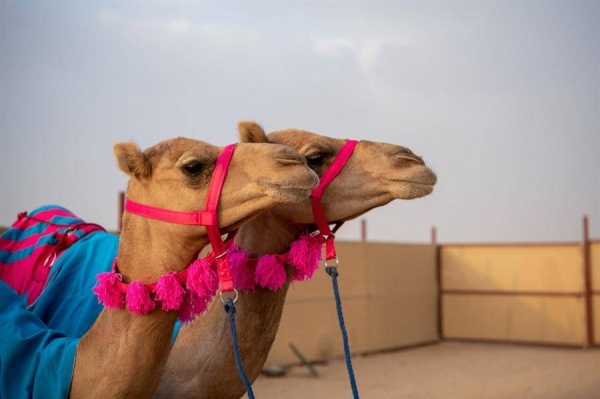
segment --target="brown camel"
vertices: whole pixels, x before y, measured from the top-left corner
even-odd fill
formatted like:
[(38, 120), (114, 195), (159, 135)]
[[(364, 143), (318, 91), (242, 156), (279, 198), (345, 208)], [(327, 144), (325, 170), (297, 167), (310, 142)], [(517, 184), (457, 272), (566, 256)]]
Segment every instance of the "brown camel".
[[(124, 309), (104, 309), (92, 327), (82, 338), (77, 349), (70, 396), (74, 398), (137, 398), (150, 397), (157, 386), (169, 353), (170, 339), (178, 312), (157, 310), (143, 316), (135, 315)], [(132, 143), (117, 143), (114, 148), (119, 168), (130, 177), (127, 195), (130, 200), (157, 207), (183, 211), (203, 210), (211, 174), (221, 148), (192, 139), (177, 138), (162, 142), (142, 152)], [(236, 228), (253, 216), (278, 203), (304, 200), (318, 181), (316, 176), (306, 165), (305, 160), (289, 147), (263, 144), (238, 144), (233, 156), (222, 192), (219, 208), (219, 226), (223, 232)], [(151, 283), (166, 272), (183, 270), (197, 257), (198, 251), (208, 243), (206, 227), (175, 224), (149, 219), (126, 212), (123, 216), (123, 226), (118, 251), (118, 266), (124, 282), (139, 280)]]
[[(321, 202), (328, 221), (350, 220), (376, 207), (384, 205), (395, 199), (410, 199), (422, 197), (431, 193), (436, 182), (436, 176), (421, 159), (406, 148), (390, 144), (361, 141), (342, 171), (326, 190)], [(221, 305), (216, 303), (199, 321), (182, 327), (170, 354), (163, 377), (155, 395), (161, 398), (173, 397), (184, 398), (239, 398), (245, 391), (236, 370), (226, 315)], [(241, 293), (237, 306), (236, 320), (244, 367), (251, 381), (258, 377), (266, 360), (278, 328), (288, 287), (294, 271), (287, 265), (287, 283), (280, 289), (275, 291), (258, 287), (252, 292)], [(299, 204), (278, 205), (252, 219), (240, 229), (235, 243), (257, 255), (284, 253), (290, 249), (290, 244), (308, 229), (314, 228), (314, 220), (309, 199)], [(306, 157), (308, 165), (320, 176), (346, 141), (330, 138), (305, 131), (290, 129), (265, 135), (260, 126), (250, 122), (240, 122), (239, 127), (241, 141), (256, 143), (264, 142), (284, 144), (293, 148)]]

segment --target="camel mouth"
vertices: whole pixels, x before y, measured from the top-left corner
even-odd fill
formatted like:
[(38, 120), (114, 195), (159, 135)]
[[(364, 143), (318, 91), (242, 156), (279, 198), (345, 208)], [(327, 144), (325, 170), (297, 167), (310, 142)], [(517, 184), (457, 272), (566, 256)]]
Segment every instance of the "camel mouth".
[(411, 184), (413, 188), (413, 192), (417, 193), (419, 194), (415, 194), (414, 198), (417, 198), (422, 197), (428, 195), (433, 192), (435, 184), (423, 183), (409, 183)]
[(294, 184), (279, 183), (275, 182), (265, 181), (260, 181), (259, 184), (264, 187), (268, 189), (272, 189), (279, 190), (286, 192), (296, 192), (294, 191), (303, 192), (305, 191), (310, 193), (311, 190), (316, 187), (317, 184), (314, 184), (310, 181), (294, 182)]
[(402, 199), (409, 200), (424, 197), (432, 193), (437, 179), (434, 174), (430, 177), (424, 180), (398, 179), (388, 180), (388, 185), (390, 192), (395, 199)]
[(311, 192), (313, 187), (299, 187), (298, 185), (290, 186), (286, 186), (278, 184), (267, 182), (263, 182), (262, 185), (266, 190), (266, 194), (283, 202), (300, 202), (310, 197)]
[(305, 172), (306, 172), (294, 179), (292, 176), (288, 176), (288, 178), (280, 180), (276, 179), (259, 179), (258, 184), (264, 188), (266, 193), (270, 196), (286, 202), (299, 202), (305, 200), (310, 196), (311, 190), (315, 188), (319, 182), (318, 176), (311, 170), (305, 166)]
[(386, 179), (389, 183), (394, 184), (398, 184), (409, 185), (417, 187), (433, 189), (437, 182), (437, 175), (430, 169), (426, 167), (417, 169), (416, 173), (405, 174), (403, 175), (390, 176)]
[(412, 180), (407, 180), (400, 179), (396, 180), (390, 180), (391, 184), (396, 184), (407, 185), (415, 189), (422, 190), (427, 190), (430, 192), (432, 192), (436, 183), (436, 181), (430, 182), (416, 181)]
[(431, 182), (426, 182), (409, 180), (401, 179), (395, 179), (391, 180), (387, 180), (392, 183), (397, 183), (414, 185), (424, 187), (430, 187), (432, 190), (436, 183), (435, 181)]

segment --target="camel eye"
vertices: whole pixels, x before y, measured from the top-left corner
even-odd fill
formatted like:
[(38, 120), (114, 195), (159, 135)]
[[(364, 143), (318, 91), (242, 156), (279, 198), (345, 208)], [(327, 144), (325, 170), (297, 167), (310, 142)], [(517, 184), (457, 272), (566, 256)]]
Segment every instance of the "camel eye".
[(325, 155), (317, 153), (306, 157), (307, 163), (310, 168), (314, 168), (319, 166), (322, 165), (325, 159)]
[(185, 173), (191, 176), (195, 176), (201, 173), (203, 169), (203, 164), (199, 162), (195, 161), (193, 161), (181, 167)]

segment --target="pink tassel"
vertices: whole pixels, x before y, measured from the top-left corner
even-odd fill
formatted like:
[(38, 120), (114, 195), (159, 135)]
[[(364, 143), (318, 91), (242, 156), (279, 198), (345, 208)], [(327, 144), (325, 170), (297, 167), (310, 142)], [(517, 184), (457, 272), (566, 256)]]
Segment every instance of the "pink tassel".
[(125, 294), (117, 287), (117, 280), (121, 280), (122, 278), (120, 274), (112, 272), (103, 272), (96, 275), (97, 282), (93, 289), (94, 294), (98, 297), (98, 302), (104, 304), (105, 307), (113, 309), (123, 308), (125, 305)]
[(204, 259), (200, 259), (191, 264), (188, 271), (187, 288), (199, 298), (204, 298), (207, 303), (215, 295), (218, 288), (218, 280), (216, 272), (212, 269), (210, 264)]
[(240, 290), (245, 291), (253, 291), (255, 287), (255, 275), (254, 270), (251, 266), (246, 252), (242, 249), (234, 245), (229, 248), (228, 257), (235, 287)]
[(167, 311), (177, 309), (179, 309), (185, 295), (185, 291), (175, 277), (176, 273), (174, 272), (168, 272), (167, 274), (160, 276), (158, 281), (154, 290), (156, 294), (156, 300), (162, 301), (162, 310)]
[(191, 305), (190, 300), (192, 293), (188, 291), (188, 295), (186, 295), (179, 309), (178, 313), (178, 317), (181, 321), (183, 323), (187, 323), (192, 321), (196, 318), (195, 317), (192, 313)]
[(150, 295), (148, 291), (142, 283), (138, 281), (130, 283), (127, 289), (126, 297), (127, 305), (127, 309), (132, 313), (138, 315), (143, 315), (148, 313), (154, 309), (155, 305), (154, 301), (150, 297)]
[(278, 290), (285, 284), (287, 277), (285, 269), (277, 260), (277, 255), (263, 255), (259, 260), (255, 272), (255, 276), (256, 282), (261, 286), (273, 290)]
[(317, 238), (311, 237), (308, 235), (304, 235), (291, 245), (290, 252), (290, 263), (294, 266), (295, 270), (293, 278), (296, 281), (303, 281), (311, 278), (317, 269), (322, 258), (322, 244)]
[(207, 311), (208, 307), (208, 301), (205, 300), (205, 298), (198, 298), (196, 294), (190, 291), (184, 300), (179, 310), (178, 316), (182, 323), (188, 323), (196, 319), (196, 317), (201, 315)]

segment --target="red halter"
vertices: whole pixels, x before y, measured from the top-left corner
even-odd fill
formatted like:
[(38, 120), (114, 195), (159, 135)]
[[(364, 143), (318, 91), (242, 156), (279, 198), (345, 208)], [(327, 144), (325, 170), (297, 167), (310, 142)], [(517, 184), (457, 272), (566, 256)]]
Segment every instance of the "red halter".
[(335, 178), (341, 171), (354, 151), (358, 141), (354, 140), (347, 140), (331, 164), (320, 179), (319, 185), (311, 191), (311, 202), (313, 213), (319, 234), (326, 245), (326, 254), (325, 261), (333, 259), (337, 259), (334, 245), (335, 233), (344, 222), (339, 223), (331, 230), (328, 222), (321, 205), (321, 198), (325, 189)]
[(204, 211), (197, 211), (187, 212), (171, 210), (145, 205), (126, 199), (125, 206), (125, 211), (144, 217), (177, 224), (196, 225), (206, 226), (209, 239), (217, 266), (221, 292), (228, 292), (234, 289), (232, 277), (227, 257), (223, 256), (226, 252), (233, 239), (229, 237), (224, 243), (219, 229), (218, 208), (220, 197), (231, 159), (232, 159), (236, 144), (231, 144), (223, 148), (217, 159), (210, 183), (206, 204)]

